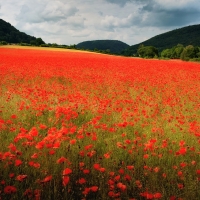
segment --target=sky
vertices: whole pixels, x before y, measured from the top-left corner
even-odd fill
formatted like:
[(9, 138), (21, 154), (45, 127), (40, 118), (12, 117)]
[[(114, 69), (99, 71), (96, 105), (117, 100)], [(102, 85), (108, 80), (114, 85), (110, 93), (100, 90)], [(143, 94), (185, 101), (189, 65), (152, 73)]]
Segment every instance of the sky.
[(131, 45), (137, 44), (146, 40), (156, 35), (172, 30), (186, 26), (196, 24), (200, 24), (200, 0), (17, 0), (0, 0), (0, 18), (8, 22), (19, 30), (37, 38), (40, 37), (47, 43), (67, 44), (65, 45), (77, 44), (81, 42), (91, 40), (110, 39), (119, 40)]

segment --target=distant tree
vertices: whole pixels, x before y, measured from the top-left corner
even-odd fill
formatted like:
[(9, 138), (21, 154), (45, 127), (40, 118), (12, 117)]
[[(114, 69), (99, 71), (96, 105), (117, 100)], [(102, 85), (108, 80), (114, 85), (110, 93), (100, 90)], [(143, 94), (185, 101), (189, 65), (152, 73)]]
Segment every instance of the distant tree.
[(200, 57), (200, 52), (199, 52), (196, 54), (199, 59)]
[(161, 57), (166, 58), (175, 59), (179, 59), (181, 55), (182, 51), (183, 53), (184, 47), (182, 44), (178, 44), (178, 45), (173, 47), (169, 49), (164, 49), (161, 53)]
[(39, 46), (44, 47), (49, 47), (49, 45), (47, 44), (42, 44)]
[(186, 46), (181, 54), (181, 59), (187, 61), (194, 58), (198, 58), (199, 53), (198, 55), (199, 51), (200, 52), (198, 47), (194, 47), (193, 45), (190, 45)]
[(1, 41), (0, 44), (2, 45), (6, 45), (9, 44), (5, 41)]
[(35, 46), (36, 44), (36, 40), (31, 40), (30, 43), (31, 45)]
[(182, 51), (183, 53), (184, 47), (182, 44), (179, 44), (173, 48), (172, 49), (172, 53), (171, 58), (175, 58), (176, 59), (180, 58)]
[(138, 50), (137, 52), (140, 57), (147, 58), (153, 58), (158, 56), (158, 52), (157, 48), (156, 48), (153, 46), (139, 46)]
[(164, 58), (171, 58), (172, 56), (172, 52), (173, 54), (172, 49), (164, 49), (161, 53), (161, 57)]
[(41, 38), (37, 38), (35, 42), (36, 44), (36, 46), (40, 46), (41, 44), (45, 44), (45, 43)]
[(52, 43), (51, 46), (54, 47), (58, 47), (58, 44), (56, 43)]
[(105, 52), (106, 54), (110, 54), (110, 52), (111, 54), (110, 49), (106, 49)]

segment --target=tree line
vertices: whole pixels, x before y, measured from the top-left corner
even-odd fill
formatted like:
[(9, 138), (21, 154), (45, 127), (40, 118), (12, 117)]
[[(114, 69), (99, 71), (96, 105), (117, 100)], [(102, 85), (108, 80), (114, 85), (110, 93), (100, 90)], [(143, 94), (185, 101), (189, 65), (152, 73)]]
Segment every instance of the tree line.
[[(185, 47), (181, 44), (179, 44), (171, 48), (164, 49), (160, 53), (157, 48), (153, 46), (145, 46), (142, 44), (137, 48), (137, 53), (132, 55), (133, 57), (150, 58), (169, 59), (180, 59), (186, 61), (200, 61), (200, 47), (191, 45), (185, 46)], [(105, 50), (99, 50), (96, 48), (93, 50), (86, 49), (82, 48), (77, 48), (76, 44), (72, 45), (61, 45), (54, 43), (50, 43), (46, 44), (41, 38), (37, 38), (37, 39), (30, 42), (30, 44), (28, 43), (19, 43), (19, 45), (24, 46), (31, 46), (50, 47), (56, 48), (75, 49), (80, 50), (91, 51), (105, 54), (122, 55), (124, 56), (123, 51), (122, 54), (118, 53), (111, 53), (109, 49)], [(9, 44), (8, 42), (4, 41), (0, 41), (0, 45), (5, 45)]]
[(136, 54), (134, 55), (133, 56), (145, 58), (152, 58), (171, 59), (180, 59), (186, 61), (190, 61), (188, 60), (195, 61), (200, 61), (200, 47), (196, 46), (190, 45), (184, 47), (182, 44), (179, 44), (175, 46), (174, 47), (162, 50), (159, 54), (158, 49), (153, 46), (148, 46), (140, 45), (138, 49)]

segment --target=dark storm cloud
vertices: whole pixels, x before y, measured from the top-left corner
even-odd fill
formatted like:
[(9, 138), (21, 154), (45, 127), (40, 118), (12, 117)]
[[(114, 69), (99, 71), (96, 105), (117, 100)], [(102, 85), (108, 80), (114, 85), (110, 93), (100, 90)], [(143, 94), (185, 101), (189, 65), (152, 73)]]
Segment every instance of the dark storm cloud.
[(160, 12), (155, 15), (156, 14), (150, 14), (150, 19), (152, 19), (152, 22), (148, 23), (146, 20), (146, 25), (150, 24), (151, 26), (168, 27), (179, 26), (183, 26), (186, 24), (195, 23), (195, 21), (199, 21), (199, 12), (195, 10), (177, 10), (179, 9), (172, 11), (166, 11)]
[[(163, 1), (159, 0), (150, 0), (152, 1), (144, 0), (104, 0), (106, 1), (113, 4), (117, 4), (121, 6), (125, 6), (127, 3), (132, 4), (136, 5), (134, 6), (139, 6), (138, 9), (138, 16), (134, 17), (135, 18), (130, 19), (127, 25), (138, 26), (154, 26), (167, 27), (182, 26), (193, 23), (197, 23), (200, 19), (200, 10), (198, 6), (199, 5), (200, 7), (200, 2), (199, 4), (197, 0), (178, 0), (174, 1), (170, 0)], [(110, 24), (110, 28), (113, 28), (115, 26)], [(122, 26), (123, 28), (123, 24), (121, 24)]]
[(170, 9), (167, 7), (159, 5), (158, 3), (154, 1), (154, 3), (148, 3), (141, 8), (141, 13), (143, 13), (147, 16), (145, 20), (139, 22), (146, 26), (166, 27), (180, 26), (184, 26), (184, 25), (197, 22), (200, 20), (199, 9), (198, 9), (195, 7), (191, 7), (183, 6), (179, 8), (176, 5), (175, 7), (171, 6)]

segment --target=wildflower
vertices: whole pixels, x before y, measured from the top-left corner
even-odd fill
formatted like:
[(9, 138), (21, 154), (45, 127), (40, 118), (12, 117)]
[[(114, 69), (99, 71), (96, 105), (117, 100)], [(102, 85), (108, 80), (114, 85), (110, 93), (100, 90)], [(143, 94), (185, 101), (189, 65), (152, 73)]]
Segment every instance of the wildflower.
[(124, 169), (120, 168), (122, 169), (120, 169), (117, 171), (121, 174), (124, 174)]
[(81, 168), (85, 165), (84, 162), (79, 162), (79, 167), (81, 167)]
[(134, 166), (132, 164), (131, 166), (127, 166), (128, 171), (129, 170), (133, 170), (134, 168)]
[(96, 163), (93, 165), (93, 167), (95, 170), (99, 170), (100, 168), (100, 164)]
[(44, 179), (40, 181), (40, 183), (44, 183), (48, 182), (52, 180), (52, 175), (45, 177)]
[(33, 128), (29, 131), (29, 135), (33, 137), (34, 137), (38, 136), (38, 132), (36, 128), (37, 127), (31, 127)]
[(62, 180), (64, 180), (62, 182), (63, 186), (66, 186), (69, 182), (70, 179), (69, 176), (63, 176)]
[(46, 125), (42, 124), (40, 124), (40, 129), (44, 130), (48, 127)]
[(33, 159), (34, 159), (38, 158), (38, 154), (36, 153), (35, 153), (30, 157)]
[(72, 139), (71, 141), (70, 139), (70, 144), (72, 145), (76, 144), (76, 139)]
[(183, 189), (184, 187), (184, 185), (182, 184), (177, 184), (177, 185), (179, 189)]
[(86, 181), (84, 178), (80, 178), (78, 181), (79, 184), (83, 184), (87, 182)]
[(120, 180), (120, 175), (118, 175), (113, 178), (117, 181)]
[(125, 191), (126, 189), (126, 185), (122, 184), (124, 183), (119, 182), (118, 184), (117, 182), (117, 189), (118, 187), (121, 191)]
[(200, 169), (196, 170), (196, 172), (199, 176), (200, 174)]
[(16, 187), (12, 186), (6, 186), (4, 189), (4, 193), (7, 194), (16, 193), (17, 190)]
[(28, 189), (27, 188), (23, 194), (24, 196), (28, 196), (28, 198), (31, 198), (33, 194), (32, 190), (29, 188)]
[(15, 166), (20, 166), (22, 163), (22, 161), (18, 159), (19, 160), (15, 160)]
[(16, 180), (21, 181), (21, 182), (28, 177), (26, 176), (28, 175), (18, 175), (16, 178)]
[(153, 197), (154, 195), (154, 198), (158, 199), (162, 197), (162, 194), (157, 192), (158, 193), (154, 193)]
[(155, 171), (153, 172), (157, 172), (155, 173), (159, 172), (160, 168), (159, 167), (155, 167), (153, 170)]
[(15, 145), (11, 143), (10, 144), (8, 147), (12, 152), (16, 152), (17, 149)]
[(70, 168), (66, 168), (65, 170), (64, 168), (62, 175), (64, 176), (68, 175), (72, 173), (72, 170)]
[(49, 155), (54, 155), (55, 153), (55, 151), (54, 150), (50, 150), (49, 153)]
[(60, 147), (60, 142), (55, 142), (52, 147), (52, 148), (56, 149)]
[(148, 159), (149, 155), (147, 154), (146, 153), (143, 157), (144, 159)]
[(104, 168), (100, 168), (99, 171), (103, 173), (104, 172), (107, 170)]
[(68, 160), (64, 157), (62, 157), (60, 158), (56, 161), (58, 164), (63, 163)]
[(16, 175), (14, 173), (10, 173), (9, 176), (11, 178), (12, 178)]
[(90, 172), (90, 170), (88, 169), (84, 169), (83, 172), (85, 174), (89, 174)]
[(89, 188), (91, 189), (90, 190), (93, 192), (97, 192), (98, 188), (98, 186), (93, 186)]
[(130, 177), (132, 176), (126, 175), (125, 174), (124, 179), (127, 181), (131, 181), (132, 178)]
[(81, 193), (84, 194), (85, 196), (88, 195), (89, 191), (90, 193), (90, 188), (85, 188), (83, 192)]
[(106, 153), (105, 155), (104, 153), (104, 157), (107, 159), (110, 158), (110, 153)]

